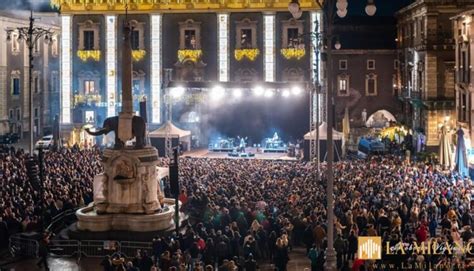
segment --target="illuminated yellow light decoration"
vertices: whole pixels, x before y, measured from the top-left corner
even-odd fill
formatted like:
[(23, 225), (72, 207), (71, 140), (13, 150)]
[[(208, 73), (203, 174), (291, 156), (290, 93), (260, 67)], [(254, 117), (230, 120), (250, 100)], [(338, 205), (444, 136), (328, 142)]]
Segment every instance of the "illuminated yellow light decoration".
[(178, 59), (181, 63), (182, 62), (186, 60), (190, 60), (194, 62), (196, 62), (200, 60), (202, 56), (202, 51), (200, 50), (178, 50)]
[(132, 57), (135, 62), (137, 62), (143, 59), (146, 55), (146, 51), (144, 50), (132, 50)]
[[(187, 12), (191, 10), (195, 11), (224, 10), (230, 11), (235, 10), (251, 10), (260, 12), (265, 9), (287, 11), (288, 5), (288, 0), (276, 0), (270, 1), (264, 0), (242, 1), (229, 0), (213, 1), (191, 0), (187, 1), (177, 0), (160, 1), (154, 0), (135, 0), (131, 1), (117, 0), (50, 0), (51, 6), (60, 9), (62, 13), (79, 13), (90, 14), (90, 12), (121, 12), (125, 11), (127, 2), (129, 7), (133, 11), (155, 11), (153, 12), (165, 11), (182, 10)], [(309, 10), (320, 9), (314, 0), (299, 0), (300, 7), (305, 11)]]
[(305, 56), (305, 49), (303, 48), (284, 48), (280, 50), (280, 51), (283, 57), (288, 60), (292, 59), (296, 59), (299, 60)]
[(234, 52), (234, 56), (237, 61), (240, 61), (244, 59), (245, 58), (251, 61), (255, 61), (259, 54), (260, 54), (260, 50), (258, 49), (236, 49)]
[(91, 59), (95, 61), (99, 61), (101, 56), (101, 51), (99, 50), (78, 50), (77, 52), (77, 56), (84, 62), (85, 62), (89, 59)]
[(92, 94), (88, 95), (74, 95), (74, 105), (85, 104), (100, 103), (101, 101), (101, 95), (95, 94)]

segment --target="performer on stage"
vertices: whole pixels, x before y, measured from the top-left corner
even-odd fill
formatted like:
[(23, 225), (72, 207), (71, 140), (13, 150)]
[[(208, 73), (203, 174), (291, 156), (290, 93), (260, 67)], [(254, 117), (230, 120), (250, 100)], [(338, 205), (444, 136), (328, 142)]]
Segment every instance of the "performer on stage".
[(242, 138), (238, 137), (239, 140), (240, 138), (239, 150), (241, 153), (245, 153), (245, 150), (247, 137), (244, 138), (243, 136)]
[(278, 132), (275, 132), (272, 139), (274, 141), (272, 142), (276, 142), (279, 141), (279, 137), (277, 133)]

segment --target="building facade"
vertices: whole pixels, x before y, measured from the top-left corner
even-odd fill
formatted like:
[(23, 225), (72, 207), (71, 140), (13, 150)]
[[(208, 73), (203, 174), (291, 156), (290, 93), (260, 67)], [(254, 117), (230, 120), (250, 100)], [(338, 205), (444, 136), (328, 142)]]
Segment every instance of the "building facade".
[(62, 130), (75, 141), (89, 139), (83, 128), (93, 125), (99, 126), (105, 118), (116, 115), (120, 109), (121, 47), (122, 24), (128, 23), (132, 24), (133, 90), (135, 108), (138, 112), (139, 102), (145, 96), (147, 101), (147, 120), (152, 129), (165, 121), (166, 94), (164, 88), (168, 79), (178, 82), (260, 82), (264, 83), (289, 82), (311, 82), (314, 74), (315, 54), (311, 48), (310, 35), (303, 35), (314, 30), (316, 21), (319, 17), (316, 4), (309, 0), (299, 1), (303, 12), (301, 18), (295, 20), (288, 11), (288, 1), (279, 0), (270, 2), (261, 0), (253, 1), (176, 1), (160, 2), (153, 0), (130, 1), (128, 6), (122, 1), (99, 1), (53, 0), (52, 4), (61, 8), (61, 56), (62, 60), (61, 75), (61, 116)]
[(458, 125), (466, 130), (465, 138), (469, 139), (466, 143), (467, 147), (471, 149), (474, 138), (474, 114), (473, 107), (474, 97), (473, 76), (472, 65), (474, 62), (474, 56), (472, 55), (474, 43), (473, 38), (474, 32), (474, 24), (473, 22), (474, 10), (466, 10), (452, 17), (453, 23), (453, 30), (456, 48), (455, 51), (455, 68), (456, 74), (455, 78), (456, 84), (455, 88), (456, 92), (456, 120)]
[(455, 44), (452, 26), (451, 17), (463, 10), (473, 7), (474, 1), (454, 1), (418, 0), (397, 12), (397, 25), (398, 69), (398, 84), (400, 99), (403, 103), (404, 118), (406, 124), (415, 130), (420, 130), (427, 135), (427, 147), (436, 148), (439, 144), (439, 126), (445, 123), (452, 127), (456, 124), (455, 103)]
[(356, 128), (369, 126), (380, 128), (388, 125), (389, 121), (400, 121), (400, 103), (397, 98), (397, 90), (395, 85), (397, 57), (395, 39), (396, 20), (389, 17), (380, 16), (378, 17), (353, 17), (349, 21), (342, 20), (336, 24), (335, 31), (341, 45), (341, 49), (333, 51), (332, 73), (335, 77), (335, 115), (338, 129), (342, 130), (342, 122), (346, 109), (348, 110), (351, 128)]
[[(29, 27), (29, 12), (17, 12), (14, 16), (10, 13), (0, 13), (0, 59), (0, 134), (12, 132), (16, 133), (22, 137), (29, 133), (29, 61), (28, 56), (29, 52), (25, 42), (18, 39), (18, 32), (12, 31), (11, 40), (7, 42), (7, 31), (21, 27)], [(59, 16), (54, 13), (35, 13), (33, 17), (42, 19), (35, 21), (35, 25), (54, 32), (50, 42), (45, 43), (43, 38), (39, 40), (34, 49), (33, 54), (34, 59), (33, 64), (32, 85), (33, 97), (34, 131), (36, 138), (47, 134), (51, 134), (54, 117), (59, 114), (60, 102), (59, 69), (60, 55)]]

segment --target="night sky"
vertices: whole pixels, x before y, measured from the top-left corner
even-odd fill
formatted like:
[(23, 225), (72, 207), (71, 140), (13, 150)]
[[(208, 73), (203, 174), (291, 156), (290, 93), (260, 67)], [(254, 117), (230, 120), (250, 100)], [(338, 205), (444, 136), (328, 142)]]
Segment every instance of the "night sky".
[[(375, 4), (377, 9), (375, 16), (393, 16), (396, 11), (409, 4), (415, 1), (413, 0), (375, 0)], [(348, 13), (347, 17), (354, 16), (362, 16), (360, 15), (366, 16), (365, 9), (367, 2), (366, 0), (348, 0)]]

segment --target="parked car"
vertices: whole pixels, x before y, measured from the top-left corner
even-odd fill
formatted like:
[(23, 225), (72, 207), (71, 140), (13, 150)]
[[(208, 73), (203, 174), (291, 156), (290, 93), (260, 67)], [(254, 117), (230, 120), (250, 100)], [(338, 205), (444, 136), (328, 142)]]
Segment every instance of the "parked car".
[(19, 138), (20, 138), (18, 134), (14, 133), (7, 133), (7, 134), (0, 136), (0, 144), (13, 144), (18, 142)]
[(35, 149), (48, 149), (52, 147), (53, 145), (53, 135), (48, 135), (41, 138), (41, 139), (37, 141), (35, 145)]

